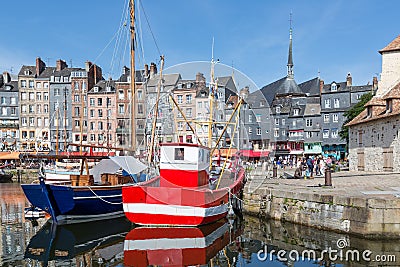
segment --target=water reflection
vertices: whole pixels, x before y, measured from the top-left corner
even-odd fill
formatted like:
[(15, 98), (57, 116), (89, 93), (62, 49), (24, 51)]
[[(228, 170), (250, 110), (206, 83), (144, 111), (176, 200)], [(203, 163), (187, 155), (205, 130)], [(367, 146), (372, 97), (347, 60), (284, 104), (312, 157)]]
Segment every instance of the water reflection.
[(47, 222), (30, 241), (25, 253), (25, 258), (43, 262), (43, 266), (47, 266), (49, 261), (64, 261), (72, 259), (76, 260), (85, 266), (90, 265), (91, 262), (106, 263), (112, 261), (117, 262), (120, 254), (123, 249), (123, 240), (131, 228), (131, 223), (125, 218), (99, 221), (68, 225), (57, 225)]
[[(175, 228), (137, 227), (131, 230), (125, 238), (124, 249), (124, 262), (125, 266), (133, 266), (137, 267), (153, 265), (160, 266), (184, 266), (203, 265), (213, 261), (219, 261), (213, 258), (220, 252), (226, 253), (225, 247), (233, 242), (240, 234), (242, 229), (240, 220), (230, 224), (227, 220), (222, 220), (214, 223), (196, 228), (182, 227)], [(225, 261), (229, 261), (233, 262), (233, 258), (238, 256), (232, 253), (231, 257), (225, 254)]]
[[(37, 226), (23, 217), (24, 208), (29, 205), (18, 184), (0, 184), (1, 225), (0, 246), (0, 266), (45, 266), (47, 261), (50, 266), (127, 266), (146, 266), (150, 264), (168, 266), (173, 262), (177, 265), (242, 266), (330, 266), (400, 266), (400, 240), (369, 240), (358, 237), (275, 221), (260, 221), (256, 218), (245, 217), (243, 221), (237, 221), (232, 225), (224, 221), (198, 228), (173, 229), (169, 228), (158, 229), (150, 228), (131, 228), (130, 223), (123, 219), (94, 223), (71, 225), (54, 228), (43, 217), (37, 221)], [(326, 256), (319, 260), (283, 260), (278, 258), (277, 251), (281, 250), (289, 253), (295, 251), (300, 255), (307, 250), (314, 250), (319, 258), (322, 251), (330, 248), (337, 249), (338, 239), (345, 243), (344, 252), (351, 250), (363, 251), (370, 250), (373, 257), (380, 255), (388, 256), (393, 255), (395, 260), (383, 262), (359, 260), (359, 261), (340, 259), (333, 261)], [(269, 253), (265, 261), (260, 260), (261, 254), (257, 255), (258, 251), (266, 248)]]

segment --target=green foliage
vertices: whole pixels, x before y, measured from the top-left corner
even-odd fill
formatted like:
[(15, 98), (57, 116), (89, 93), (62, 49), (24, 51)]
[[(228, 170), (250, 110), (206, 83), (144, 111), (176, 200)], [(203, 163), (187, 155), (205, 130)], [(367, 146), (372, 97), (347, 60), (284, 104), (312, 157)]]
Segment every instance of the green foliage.
[(364, 106), (367, 102), (371, 100), (373, 96), (374, 95), (370, 92), (361, 96), (360, 101), (355, 105), (345, 112), (344, 113), (344, 117), (346, 117), (346, 120), (345, 120), (341, 129), (339, 133), (340, 138), (347, 140), (346, 141), (348, 145), (349, 138), (348, 131), (348, 126), (344, 126), (352, 120), (357, 116), (364, 110)]

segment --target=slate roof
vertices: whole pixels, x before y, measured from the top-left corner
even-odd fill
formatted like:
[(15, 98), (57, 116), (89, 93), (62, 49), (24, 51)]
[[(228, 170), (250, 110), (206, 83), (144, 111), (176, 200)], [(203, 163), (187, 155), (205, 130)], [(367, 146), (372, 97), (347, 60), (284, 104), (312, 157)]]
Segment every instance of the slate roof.
[(319, 96), (320, 94), (320, 79), (317, 77), (302, 83), (298, 85), (299, 87), (302, 91), (310, 96)]
[[(36, 76), (36, 66), (29, 66), (23, 65), (20, 70), (18, 76), (30, 77), (43, 78), (50, 78), (50, 76), (52, 76), (56, 69), (56, 67), (47, 67), (41, 72), (39, 76)], [(26, 69), (30, 71), (30, 74), (28, 75), (25, 74)]]
[[(145, 76), (145, 70), (135, 70), (135, 82), (144, 82), (146, 77)], [(118, 82), (128, 82), (128, 77), (130, 77), (130, 69), (126, 67), (124, 67), (125, 71), (126, 72), (122, 74), (117, 81)]]
[(398, 36), (390, 43), (385, 47), (378, 52), (380, 53), (394, 51), (399, 51), (400, 49), (400, 35)]
[(363, 85), (359, 86), (351, 86), (350, 89), (351, 92), (359, 92), (372, 91), (373, 87), (373, 85)]
[[(164, 92), (169, 91), (167, 90), (172, 90), (181, 78), (181, 75), (179, 74), (163, 74), (163, 80)], [(150, 78), (147, 85), (148, 91), (149, 93), (153, 93), (156, 92), (157, 85), (159, 80), (159, 74), (156, 75), (154, 75), (151, 79)]]
[[(4, 85), (0, 86), (0, 91), (5, 92), (18, 92), (18, 81), (11, 81), (11, 82), (3, 84)], [(9, 85), (11, 87), (10, 90), (6, 89)]]
[[(115, 81), (113, 80), (102, 80), (97, 83), (96, 83), (94, 87), (88, 91), (88, 94), (100, 94), (115, 93)], [(107, 92), (107, 86), (109, 86), (111, 87), (111, 91)], [(98, 91), (96, 93), (95, 91), (95, 87), (98, 87)]]
[[(347, 87), (347, 82), (337, 82), (333, 81), (332, 83), (324, 84), (322, 91), (322, 93), (335, 93), (349, 91), (349, 87)], [(331, 85), (334, 83), (336, 83), (337, 87), (337, 91), (331, 91)]]
[(305, 94), (297, 84), (294, 79), (293, 79), (286, 77), (285, 79), (280, 85), (277, 89), (276, 94), (277, 96), (288, 95), (305, 95)]

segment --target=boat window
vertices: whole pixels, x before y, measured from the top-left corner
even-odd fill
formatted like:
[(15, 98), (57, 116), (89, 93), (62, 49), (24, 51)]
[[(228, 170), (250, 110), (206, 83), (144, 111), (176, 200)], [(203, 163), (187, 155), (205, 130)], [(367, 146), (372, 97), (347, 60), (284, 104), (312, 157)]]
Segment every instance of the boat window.
[(175, 160), (184, 160), (184, 148), (175, 148)]

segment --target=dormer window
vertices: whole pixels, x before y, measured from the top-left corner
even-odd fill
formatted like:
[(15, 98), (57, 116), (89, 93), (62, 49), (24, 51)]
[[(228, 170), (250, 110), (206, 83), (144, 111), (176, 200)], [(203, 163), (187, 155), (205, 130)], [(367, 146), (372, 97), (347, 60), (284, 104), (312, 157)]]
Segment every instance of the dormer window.
[(182, 89), (183, 87), (183, 83), (182, 85), (181, 83), (177, 85), (178, 90), (179, 89)]
[(97, 86), (94, 87), (94, 91), (95, 93), (99, 92), (99, 87)]
[(297, 108), (293, 110), (293, 115), (296, 115), (294, 116), (299, 115), (299, 108), (298, 110)]
[(192, 84), (191, 83), (187, 83), (186, 86), (187, 89), (190, 89)]
[(107, 86), (106, 88), (106, 92), (111, 92), (111, 86)]
[(372, 106), (368, 106), (367, 109), (367, 118), (373, 117), (372, 116)]
[(337, 91), (337, 84), (336, 83), (332, 83), (331, 86), (331, 91)]
[(260, 107), (264, 107), (266, 103), (265, 99), (264, 101), (263, 99), (260, 103)]
[(392, 99), (387, 99), (386, 102), (386, 111), (387, 113), (391, 113), (392, 111), (393, 106)]
[(280, 106), (276, 106), (276, 113), (280, 113), (281, 111), (281, 107)]
[(29, 70), (25, 70), (24, 73), (24, 75), (31, 75), (31, 71)]

